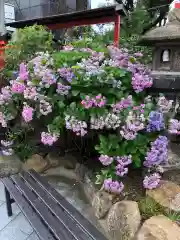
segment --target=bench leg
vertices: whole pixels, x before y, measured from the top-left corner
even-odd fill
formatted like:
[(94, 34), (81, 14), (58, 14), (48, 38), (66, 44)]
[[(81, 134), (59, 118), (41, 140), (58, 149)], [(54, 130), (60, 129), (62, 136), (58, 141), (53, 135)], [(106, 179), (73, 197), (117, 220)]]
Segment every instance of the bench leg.
[(7, 213), (10, 218), (12, 215), (12, 206), (11, 205), (14, 201), (13, 202), (10, 196), (10, 194), (6, 187), (5, 188), (5, 193), (6, 201)]

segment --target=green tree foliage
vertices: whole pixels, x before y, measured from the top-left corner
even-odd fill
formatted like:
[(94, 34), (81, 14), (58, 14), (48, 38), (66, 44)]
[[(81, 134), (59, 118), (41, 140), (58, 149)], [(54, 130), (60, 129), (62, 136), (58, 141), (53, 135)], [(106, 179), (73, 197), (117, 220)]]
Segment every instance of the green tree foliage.
[(5, 53), (6, 66), (6, 70), (17, 70), (18, 64), (20, 64), (25, 59), (27, 60), (31, 58), (36, 52), (47, 51), (52, 51), (53, 36), (51, 32), (47, 31), (45, 27), (37, 25), (34, 25), (30, 27), (24, 27), (26, 28), (16, 30), (16, 31), (13, 36), (11, 41), (8, 43), (6, 52)]

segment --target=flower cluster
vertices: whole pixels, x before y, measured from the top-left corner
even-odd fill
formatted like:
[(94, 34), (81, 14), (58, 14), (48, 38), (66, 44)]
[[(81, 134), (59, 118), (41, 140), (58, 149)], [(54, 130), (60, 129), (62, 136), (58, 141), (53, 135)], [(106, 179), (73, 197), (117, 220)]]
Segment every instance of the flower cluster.
[(105, 191), (115, 194), (120, 194), (123, 190), (124, 189), (124, 185), (123, 183), (118, 181), (114, 181), (111, 179), (106, 179), (104, 182), (103, 186), (105, 190)]
[(65, 79), (66, 81), (71, 82), (74, 76), (74, 74), (71, 68), (62, 68), (58, 69), (58, 72), (61, 78)]
[(29, 71), (28, 73), (27, 66), (23, 63), (20, 64), (19, 79), (23, 81), (27, 81), (29, 76)]
[(12, 92), (10, 86), (5, 86), (7, 87), (3, 87), (1, 88), (0, 101), (0, 105), (3, 105), (9, 102), (12, 98)]
[(97, 118), (91, 117), (90, 120), (90, 128), (93, 129), (97, 130), (106, 128), (109, 129), (115, 129), (119, 128), (121, 123), (120, 118), (120, 117), (112, 113), (108, 113), (108, 114), (101, 116)]
[(24, 91), (24, 98), (27, 99), (32, 100), (36, 100), (36, 99), (38, 95), (36, 87), (26, 87)]
[(124, 109), (129, 108), (127, 107), (131, 107), (133, 106), (133, 102), (132, 97), (130, 94), (126, 99), (122, 98), (124, 99), (121, 99), (121, 101), (117, 103), (112, 105), (113, 111), (115, 113), (119, 113)]
[(147, 152), (147, 156), (145, 157), (144, 166), (150, 168), (155, 166), (162, 165), (166, 164), (168, 159), (168, 148), (167, 150), (168, 145), (168, 141), (167, 137), (163, 136), (159, 136), (155, 141), (151, 143), (151, 149)]
[(154, 132), (163, 130), (165, 128), (164, 117), (162, 112), (152, 111), (151, 111), (149, 115), (149, 123), (147, 127), (147, 131), (150, 132)]
[[(166, 122), (165, 113), (169, 112), (172, 107), (172, 101), (167, 100), (161, 96), (157, 102), (157, 107), (150, 97), (144, 98), (144, 94), (139, 94), (144, 90), (152, 86), (152, 79), (149, 70), (143, 65), (138, 62), (142, 55), (140, 52), (133, 55), (126, 49), (120, 49), (110, 46), (108, 48), (108, 52), (96, 52), (88, 48), (78, 49), (78, 51), (71, 46), (66, 46), (60, 54), (58, 58), (64, 57), (67, 53), (67, 57), (75, 54), (75, 58), (69, 59), (60, 66), (57, 66), (58, 61), (54, 61), (52, 55), (48, 53), (37, 53), (35, 57), (29, 62), (25, 62), (21, 64), (18, 72), (14, 72), (12, 79), (8, 86), (1, 88), (0, 99), (0, 122), (2, 126), (10, 128), (19, 118), (19, 112), (24, 121), (20, 123), (22, 128), (30, 129), (31, 124), (36, 125), (34, 120), (41, 121), (42, 127), (41, 134), (41, 141), (44, 145), (51, 146), (58, 141), (61, 131), (65, 128), (78, 136), (83, 137), (93, 130), (93, 133), (101, 132), (100, 144), (97, 148), (100, 154), (99, 160), (107, 170), (106, 178), (103, 184), (105, 190), (111, 193), (120, 194), (124, 187), (123, 183), (119, 180), (128, 173), (130, 164), (142, 163), (151, 172), (167, 162), (167, 147), (168, 143), (167, 138), (163, 136), (159, 136), (161, 130), (165, 130)], [(145, 188), (152, 189), (158, 186), (160, 181), (160, 176), (156, 173), (145, 177), (143, 184)], [(175, 134), (180, 134), (180, 125), (179, 121), (175, 119), (171, 119), (169, 123), (169, 132)], [(13, 146), (10, 142), (1, 142), (3, 153), (7, 155), (13, 152)], [(74, 60), (79, 53), (78, 59), (83, 59), (74, 66)], [(69, 54), (65, 51), (73, 51)], [(13, 119), (16, 121), (8, 122)]]
[(150, 176), (145, 176), (144, 180), (143, 181), (143, 185), (145, 189), (149, 189), (150, 190), (157, 188), (159, 186), (161, 178), (160, 174), (156, 173), (153, 173), (155, 174), (151, 174)]
[(81, 103), (84, 107), (84, 108), (88, 109), (94, 107), (101, 107), (105, 106), (106, 102), (106, 98), (100, 94), (99, 94), (95, 97), (94, 98), (87, 95), (86, 97), (85, 95), (85, 99), (81, 101)]
[(102, 73), (103, 72), (103, 68), (102, 70), (100, 63), (104, 58), (104, 53), (102, 52), (96, 52), (92, 51), (91, 54), (91, 56), (87, 59), (82, 59), (82, 60), (78, 65), (80, 68), (85, 70), (87, 76), (98, 75)]
[(85, 136), (87, 133), (87, 123), (85, 121), (81, 121), (77, 119), (75, 118), (77, 117), (66, 115), (65, 120), (66, 125), (66, 129), (71, 130), (78, 136)]
[[(56, 83), (56, 77), (53, 71), (50, 67), (53, 63), (53, 61), (51, 57), (48, 53), (42, 54), (44, 53), (39, 53), (39, 55), (33, 59), (30, 63), (33, 64), (33, 75), (35, 79), (39, 79), (39, 86), (42, 87), (49, 88), (51, 85)], [(28, 85), (33, 85), (34, 83), (30, 81), (29, 80)]]
[(24, 92), (25, 88), (25, 87), (24, 83), (16, 81), (11, 81), (12, 86), (11, 89), (13, 93), (15, 93), (20, 94)]
[(173, 104), (173, 100), (167, 100), (164, 96), (160, 96), (158, 99), (157, 105), (158, 105), (160, 111), (164, 113), (168, 113), (172, 108)]
[(169, 133), (179, 135), (180, 133), (180, 121), (179, 121), (176, 119), (170, 119), (169, 124), (169, 130), (168, 128)]
[(127, 140), (134, 140), (136, 137), (139, 131), (143, 130), (145, 127), (145, 117), (142, 111), (144, 107), (145, 106), (140, 106), (142, 107), (134, 107), (133, 110), (135, 111), (130, 111), (128, 115), (126, 120), (126, 124), (123, 126), (122, 127), (120, 131), (121, 136)]
[(114, 160), (113, 157), (110, 157), (106, 155), (102, 155), (99, 157), (99, 161), (105, 166), (106, 166), (110, 165), (113, 161)]
[(130, 56), (127, 49), (120, 49), (110, 46), (108, 47), (110, 54), (110, 55), (112, 59), (110, 63), (109, 61), (109, 65), (117, 67), (123, 67), (127, 68), (131, 73), (132, 71), (132, 86), (135, 92), (138, 93), (143, 91), (144, 89), (149, 88), (151, 87), (153, 82), (151, 77), (150, 72), (145, 66), (140, 64), (134, 63), (135, 59), (131, 54)]
[(57, 86), (57, 90), (55, 91), (61, 95), (68, 95), (69, 91), (71, 88), (71, 86), (62, 84), (63, 83), (58, 83)]
[(14, 152), (13, 148), (12, 150), (13, 141), (11, 141), (1, 140), (1, 146), (2, 154), (6, 156), (9, 156), (13, 154)]
[(45, 145), (51, 146), (58, 140), (58, 136), (56, 134), (52, 134), (48, 132), (42, 132), (41, 135), (41, 142)]
[(116, 175), (122, 177), (128, 173), (128, 169), (127, 166), (132, 163), (132, 156), (130, 155), (131, 156), (127, 156), (117, 157), (116, 159), (118, 163), (116, 167)]
[(27, 105), (26, 105), (23, 107), (22, 116), (25, 122), (29, 122), (32, 121), (33, 117), (33, 115), (34, 109), (31, 107)]
[(45, 100), (41, 100), (40, 103), (40, 109), (39, 110), (41, 114), (46, 116), (47, 115), (52, 112), (52, 105), (48, 102)]

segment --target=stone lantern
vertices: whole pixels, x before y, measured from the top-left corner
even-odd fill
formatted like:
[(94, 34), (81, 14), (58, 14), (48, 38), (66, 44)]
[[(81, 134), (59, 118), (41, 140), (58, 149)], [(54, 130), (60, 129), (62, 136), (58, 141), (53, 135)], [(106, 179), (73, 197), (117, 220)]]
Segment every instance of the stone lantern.
[(165, 26), (157, 27), (151, 30), (144, 35), (141, 39), (140, 43), (147, 46), (151, 46), (153, 49), (152, 70), (152, 74), (154, 79), (154, 88), (159, 89), (170, 92), (180, 90), (180, 9), (173, 9), (168, 15), (168, 22)]
[[(180, 98), (178, 95), (180, 94), (180, 9), (174, 9), (169, 12), (168, 17), (168, 21), (165, 26), (157, 27), (151, 30), (144, 35), (140, 40), (140, 44), (147, 46), (152, 47), (153, 51), (152, 64), (152, 68), (153, 86), (150, 90), (150, 94), (155, 95), (162, 93), (170, 100), (174, 100), (175, 106), (178, 107)], [(169, 161), (170, 170), (174, 166), (180, 168), (180, 159), (179, 157), (175, 160)], [(171, 142), (180, 142), (180, 137), (175, 137), (171, 136)], [(178, 113), (174, 117), (180, 120), (180, 113)], [(179, 144), (178, 147), (179, 150)]]

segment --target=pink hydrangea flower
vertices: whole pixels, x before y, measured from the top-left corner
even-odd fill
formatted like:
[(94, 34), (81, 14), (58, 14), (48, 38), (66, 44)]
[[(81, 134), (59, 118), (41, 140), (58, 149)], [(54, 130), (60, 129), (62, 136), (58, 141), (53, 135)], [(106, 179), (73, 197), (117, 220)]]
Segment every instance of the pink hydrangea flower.
[(106, 102), (106, 98), (100, 94), (99, 94), (95, 97), (85, 96), (85, 99), (81, 101), (81, 103), (84, 107), (84, 108), (88, 109), (94, 107), (101, 107), (105, 106)]
[(37, 96), (37, 94), (36, 87), (26, 87), (24, 91), (24, 98), (26, 99), (35, 100)]
[(28, 80), (28, 74), (29, 74), (27, 70), (27, 66), (23, 63), (21, 63), (20, 66), (19, 76), (20, 80), (24, 80), (22, 81)]
[(57, 135), (49, 133), (50, 132), (42, 132), (41, 135), (41, 142), (45, 145), (47, 145), (52, 146), (58, 139)]
[(19, 82), (15, 81), (13, 81), (11, 89), (13, 93), (23, 93), (25, 89), (25, 87), (24, 83)]
[(66, 51), (71, 51), (75, 48), (71, 45), (67, 45), (63, 47), (63, 50)]
[(33, 117), (33, 115), (34, 109), (31, 107), (27, 105), (26, 105), (23, 107), (22, 116), (25, 122), (29, 122), (32, 121)]

